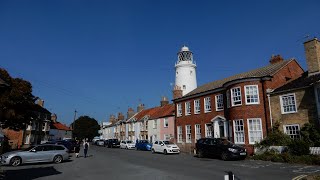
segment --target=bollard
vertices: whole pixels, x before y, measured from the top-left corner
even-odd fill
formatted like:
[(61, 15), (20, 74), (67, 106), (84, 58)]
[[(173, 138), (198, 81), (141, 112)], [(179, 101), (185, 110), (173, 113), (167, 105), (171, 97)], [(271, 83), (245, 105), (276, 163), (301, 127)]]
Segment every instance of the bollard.
[(234, 180), (234, 174), (230, 171), (227, 172), (228, 174), (224, 176), (224, 180)]

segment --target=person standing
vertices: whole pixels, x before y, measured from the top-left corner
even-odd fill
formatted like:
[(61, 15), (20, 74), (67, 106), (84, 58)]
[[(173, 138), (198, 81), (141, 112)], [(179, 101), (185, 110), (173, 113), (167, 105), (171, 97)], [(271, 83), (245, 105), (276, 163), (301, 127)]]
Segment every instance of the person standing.
[(80, 157), (79, 156), (80, 148), (80, 142), (81, 141), (77, 140), (75, 148), (74, 152), (75, 151), (76, 158)]
[(84, 150), (84, 156), (86, 159), (88, 150), (89, 146), (89, 143), (86, 141), (85, 140), (83, 144)]

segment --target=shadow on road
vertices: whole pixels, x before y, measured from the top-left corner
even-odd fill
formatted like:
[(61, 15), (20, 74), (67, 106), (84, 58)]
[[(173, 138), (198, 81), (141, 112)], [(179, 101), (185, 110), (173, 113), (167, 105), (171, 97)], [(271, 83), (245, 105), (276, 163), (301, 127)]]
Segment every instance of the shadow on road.
[(6, 170), (6, 171), (3, 178), (1, 179), (6, 180), (16, 180), (21, 179), (26, 180), (30, 180), (42, 177), (54, 175), (60, 174), (62, 173), (58, 171), (52, 166), (48, 167), (44, 167), (30, 168), (22, 169), (10, 170)]

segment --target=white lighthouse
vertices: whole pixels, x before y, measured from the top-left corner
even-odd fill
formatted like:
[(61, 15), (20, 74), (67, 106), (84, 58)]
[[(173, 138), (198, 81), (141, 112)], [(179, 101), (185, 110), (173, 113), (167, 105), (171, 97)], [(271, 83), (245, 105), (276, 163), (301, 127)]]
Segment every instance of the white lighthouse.
[(175, 65), (176, 72), (175, 85), (176, 86), (180, 87), (182, 91), (182, 96), (183, 96), (190, 92), (196, 88), (197, 88), (196, 71), (196, 65), (194, 61), (193, 60), (193, 54), (189, 49), (188, 47), (184, 46), (180, 49), (182, 50), (176, 54), (178, 54), (178, 59)]

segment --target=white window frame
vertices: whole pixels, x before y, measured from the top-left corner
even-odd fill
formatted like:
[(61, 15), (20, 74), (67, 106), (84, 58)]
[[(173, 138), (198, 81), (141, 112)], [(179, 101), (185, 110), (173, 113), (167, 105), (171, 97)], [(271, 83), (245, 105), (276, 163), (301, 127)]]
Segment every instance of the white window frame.
[(191, 105), (190, 101), (186, 102), (185, 103), (185, 115), (188, 116), (186, 115), (191, 115)]
[[(238, 119), (233, 121), (234, 135), (234, 140), (235, 144), (245, 144), (245, 136), (244, 123), (243, 119)], [(242, 125), (240, 123), (241, 121)], [(241, 135), (242, 133), (242, 137)], [(241, 140), (242, 138), (242, 142)]]
[(194, 114), (200, 114), (200, 108), (201, 110), (200, 105), (200, 99), (196, 99), (195, 101), (194, 99)]
[[(291, 94), (287, 94), (279, 96), (280, 99), (281, 113), (284, 114), (296, 113), (297, 111), (297, 107), (296, 100), (297, 102), (296, 98), (295, 93), (289, 93)], [(293, 111), (289, 111), (285, 112), (284, 104), (282, 103), (284, 103), (283, 98), (286, 98), (284, 97), (288, 98), (289, 96), (292, 97), (293, 95), (294, 102), (295, 103), (287, 106), (294, 106), (295, 110)]]
[[(215, 96), (215, 101), (216, 111), (220, 111), (224, 110), (223, 98), (223, 94), (219, 94)], [(223, 106), (220, 106), (221, 105)]]
[(168, 128), (169, 126), (168, 118), (164, 118), (163, 123), (164, 121), (164, 128)]
[[(261, 118), (249, 118), (251, 119), (247, 119), (248, 134), (249, 140), (249, 144), (255, 144), (257, 142), (259, 143), (263, 138), (262, 123), (262, 122)], [(261, 130), (253, 129), (250, 128), (254, 126), (250, 126), (250, 121), (259, 121), (259, 125), (258, 129), (259, 127), (260, 129)], [(253, 134), (256, 134), (260, 132), (261, 134), (261, 138), (258, 140), (256, 140), (252, 141), (251, 139)], [(257, 127), (256, 125), (254, 128), (257, 128)], [(257, 137), (252, 137), (255, 138)]]
[(177, 126), (177, 141), (178, 143), (182, 143), (183, 141), (182, 134), (183, 136), (182, 131), (182, 126)]
[(195, 124), (195, 142), (199, 139), (201, 139), (201, 125), (199, 124)]
[[(241, 88), (242, 87), (235, 87), (233, 88), (232, 88), (230, 92), (231, 94), (231, 104), (233, 107), (236, 106), (241, 106), (242, 104)], [(239, 95), (235, 96), (234, 97), (234, 93), (238, 93), (237, 94), (239, 93)], [(239, 100), (235, 101), (235, 98), (240, 98)], [(241, 103), (239, 104), (235, 104), (235, 103), (239, 102)], [(240, 90), (236, 92), (235, 91), (235, 90)]]
[(180, 102), (178, 105), (177, 103), (177, 117), (181, 117), (182, 115), (182, 106)]
[(191, 143), (192, 142), (192, 138), (191, 135), (192, 137), (191, 132), (191, 125), (187, 125), (185, 126), (186, 130), (186, 143)]
[[(288, 125), (283, 125), (283, 127), (285, 134), (288, 134), (286, 135), (290, 136), (291, 139), (300, 139), (301, 135), (300, 134), (300, 125), (298, 124), (286, 124)], [(297, 128), (291, 131), (298, 132), (294, 134), (289, 132), (288, 131), (287, 127), (292, 127)]]
[[(259, 94), (259, 90), (258, 85), (246, 85), (245, 87), (244, 85), (245, 93), (245, 101), (246, 105), (256, 104), (260, 104)], [(256, 88), (251, 91), (254, 93), (256, 93), (253, 91), (257, 90), (256, 91), (257, 94), (249, 94), (247, 92), (247, 88), (249, 89), (249, 93), (250, 93), (250, 88)], [(257, 102), (249, 102), (247, 101), (251, 99), (257, 99)], [(253, 98), (253, 96), (254, 96), (257, 95), (257, 98)]]
[(204, 100), (204, 112), (206, 113), (211, 112), (211, 108), (212, 110), (211, 105), (211, 97), (205, 97)]
[(157, 120), (154, 120), (153, 125), (153, 129), (157, 129)]
[[(213, 127), (212, 123), (209, 123), (205, 124), (205, 136), (208, 137), (212, 137), (212, 125)], [(211, 129), (207, 128), (210, 127), (207, 125), (211, 125), (210, 126)]]
[(168, 134), (164, 134), (164, 140), (170, 140), (170, 135)]

